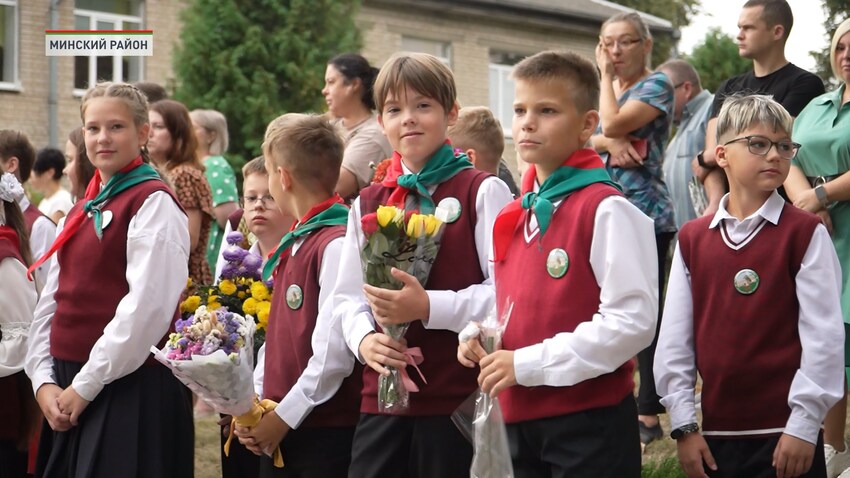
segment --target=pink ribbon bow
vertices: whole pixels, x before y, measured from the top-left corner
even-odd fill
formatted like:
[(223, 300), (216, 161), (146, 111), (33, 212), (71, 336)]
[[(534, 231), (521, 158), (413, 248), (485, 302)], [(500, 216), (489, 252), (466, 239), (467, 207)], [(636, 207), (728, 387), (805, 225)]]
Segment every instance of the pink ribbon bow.
[[(427, 385), (427, 381), (417, 365), (423, 363), (424, 357), (419, 347), (413, 347), (407, 349), (404, 353), (406, 362), (415, 368), (423, 382)], [(413, 392), (419, 392), (419, 387), (412, 380), (409, 376), (405, 368), (400, 370), (400, 374), (402, 378), (402, 381), (408, 391)]]

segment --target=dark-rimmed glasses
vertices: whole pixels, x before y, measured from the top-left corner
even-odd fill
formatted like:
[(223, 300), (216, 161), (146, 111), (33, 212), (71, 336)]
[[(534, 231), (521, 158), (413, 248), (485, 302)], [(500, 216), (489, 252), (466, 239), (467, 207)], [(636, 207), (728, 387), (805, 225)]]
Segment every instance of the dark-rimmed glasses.
[(773, 141), (766, 137), (759, 135), (751, 135), (743, 137), (737, 138), (724, 143), (724, 146), (745, 140), (747, 141), (747, 146), (750, 153), (760, 156), (767, 156), (771, 148), (775, 146), (778, 153), (783, 159), (790, 160), (794, 158), (802, 145), (789, 140)]

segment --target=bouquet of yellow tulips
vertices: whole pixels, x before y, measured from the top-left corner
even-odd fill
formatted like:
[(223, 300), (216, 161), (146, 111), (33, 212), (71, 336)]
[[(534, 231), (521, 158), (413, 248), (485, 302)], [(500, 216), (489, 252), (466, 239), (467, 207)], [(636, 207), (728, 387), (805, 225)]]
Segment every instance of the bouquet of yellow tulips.
[[(364, 215), (360, 221), (366, 240), (365, 246), (361, 249), (361, 263), (363, 270), (364, 282), (372, 286), (394, 290), (402, 289), (403, 284), (391, 275), (391, 268), (397, 268), (413, 276), (425, 287), (430, 271), (438, 252), (443, 222), (432, 214), (426, 215), (413, 211), (408, 211), (392, 206), (379, 206), (376, 212)], [(378, 409), (386, 413), (393, 413), (407, 408), (409, 403), (409, 390), (404, 386), (403, 372), (390, 367), (391, 372), (389, 376), (380, 375), (378, 386)], [(381, 326), (384, 333), (397, 340), (401, 340), (406, 332), (409, 324)]]

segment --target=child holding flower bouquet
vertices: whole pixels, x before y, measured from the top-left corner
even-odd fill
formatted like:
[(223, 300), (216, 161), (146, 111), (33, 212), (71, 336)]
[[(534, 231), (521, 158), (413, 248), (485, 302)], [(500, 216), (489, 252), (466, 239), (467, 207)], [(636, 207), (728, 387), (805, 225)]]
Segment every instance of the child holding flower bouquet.
[(467, 367), (480, 366), (479, 382), (483, 391), (499, 398), (507, 430), (515, 476), (566, 476), (638, 478), (642, 470), (631, 358), (654, 339), (657, 309), (656, 251), (652, 221), (626, 200), (605, 170), (600, 156), (586, 145), (598, 122), (600, 84), (596, 66), (576, 53), (547, 51), (534, 55), (516, 65), (512, 74), (515, 84), (513, 135), (522, 159), (531, 165), (522, 180), (522, 196), (503, 210), (494, 224), (493, 249), (497, 304), (513, 303), (512, 315), (502, 336), (502, 350), (487, 354), (476, 337), (460, 343), (457, 359)]
[[(455, 359), (458, 333), (471, 320), (483, 320), (495, 301), (488, 256), (492, 225), (498, 211), (512, 199), (508, 188), (495, 176), (475, 170), (464, 154), (457, 155), (447, 140), (447, 128), (457, 119), (456, 89), (452, 72), (434, 56), (416, 53), (393, 55), (381, 69), (374, 88), (379, 120), (395, 152), (383, 182), (366, 187), (352, 205), (335, 293), (335, 315), (341, 318), (346, 342), (359, 360), (370, 366), (364, 370), (360, 420), (354, 439), (350, 477), (403, 476), (412, 473), (420, 476), (469, 477), (472, 448), (451, 421), (451, 414), (476, 388), (475, 373), (460, 366)], [(437, 207), (449, 211), (425, 290), (416, 276), (392, 268), (392, 278), (405, 286), (398, 291), (364, 285), (360, 256), (377, 225), (370, 222), (386, 214), (378, 206), (391, 206), (407, 212), (434, 213)], [(420, 367), (424, 380), (415, 372), (409, 378), (420, 390), (410, 395), (408, 407), (388, 416), (379, 410), (379, 374), (390, 375), (389, 366), (402, 372), (409, 363), (416, 363), (405, 343), (379, 331), (401, 325), (408, 327), (404, 340), (413, 347), (419, 347), (424, 358)]]
[(46, 423), (39, 447), (36, 473), (38, 477), (82, 476), (91, 477), (123, 476), (192, 477), (194, 436), (190, 394), (167, 368), (148, 357), (151, 346), (164, 344), (172, 323), (178, 316), (178, 301), (187, 281), (189, 246), (188, 219), (171, 191), (149, 164), (142, 149), (148, 138), (147, 98), (136, 88), (125, 83), (100, 83), (87, 92), (81, 104), (87, 154), (97, 171), (84, 196), (60, 222), (58, 237), (48, 252), (31, 266), (30, 272), (56, 252), (35, 312), (25, 367)]
[(251, 428), (237, 427), (236, 432), (243, 444), (256, 453), (269, 453), (279, 445), (283, 456), (284, 468), (275, 468), (271, 458), (263, 456), (260, 463), (260, 477), (303, 477), (330, 478), (347, 476), (354, 428), (357, 423), (361, 372), (352, 373), (356, 362), (343, 343), (341, 328), (332, 315), (332, 286), (339, 272), (339, 259), (348, 211), (341, 198), (334, 192), (340, 168), (344, 146), (341, 138), (327, 120), (312, 115), (286, 114), (272, 121), (266, 132), (263, 148), (271, 195), (282, 214), (301, 218), (282, 239), (264, 268), (264, 280), (274, 276), (274, 292), (266, 337), (262, 381), (262, 397), (279, 402), (275, 409), (265, 414), (257, 425)]

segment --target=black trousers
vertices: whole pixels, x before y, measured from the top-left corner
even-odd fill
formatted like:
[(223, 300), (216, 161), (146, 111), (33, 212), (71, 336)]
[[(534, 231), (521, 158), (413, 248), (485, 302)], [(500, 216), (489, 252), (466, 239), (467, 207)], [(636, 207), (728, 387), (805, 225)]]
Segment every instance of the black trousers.
[[(231, 442), (229, 452), (229, 456), (225, 455), (223, 446), (228, 438), (221, 433), (220, 442), (221, 446), (220, 450), (222, 473), (222, 478), (241, 478), (245, 477), (252, 478), (259, 476), (259, 469), (260, 457), (256, 455), (239, 442), (235, 436)], [(222, 429), (229, 430), (229, 425)]]
[(355, 433), (352, 454), (352, 461), (348, 476), (354, 478), (468, 478), (472, 456), (472, 446), (457, 429), (449, 416), (408, 417), (402, 416), (362, 414)]
[(0, 441), (0, 478), (27, 478), (28, 452), (17, 449), (16, 444), (10, 441)]
[[(722, 439), (710, 437), (705, 437), (707, 443), (717, 465), (717, 471), (712, 471), (706, 467), (705, 470), (709, 477), (714, 478), (776, 478), (776, 471), (772, 464), (774, 451), (780, 436), (771, 437), (760, 438)], [(823, 436), (821, 431), (815, 448), (812, 466), (801, 478), (823, 478), (827, 477), (826, 470)]]
[(507, 425), (508, 438), (515, 478), (639, 478), (641, 474), (641, 454), (635, 400), (630, 393), (620, 404), (556, 417), (533, 420)]
[(638, 353), (638, 368), (640, 376), (640, 381), (637, 402), (639, 415), (656, 415), (665, 412), (665, 408), (661, 405), (659, 396), (656, 391), (653, 372), (654, 358), (663, 310), (663, 291), (667, 266), (668, 249), (675, 233), (670, 232), (656, 235), (658, 259), (658, 289), (659, 301), (657, 325), (653, 340), (649, 347)]
[(351, 449), (354, 432), (354, 427), (327, 427), (303, 428), (291, 430), (280, 444), (284, 465), (283, 469), (274, 467), (272, 458), (264, 455), (260, 457), (259, 472), (259, 478), (345, 478), (348, 474), (348, 470), (351, 459)]

